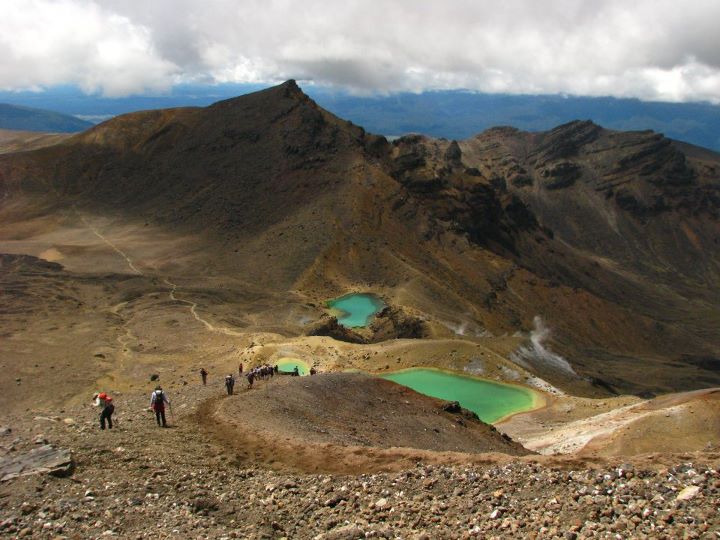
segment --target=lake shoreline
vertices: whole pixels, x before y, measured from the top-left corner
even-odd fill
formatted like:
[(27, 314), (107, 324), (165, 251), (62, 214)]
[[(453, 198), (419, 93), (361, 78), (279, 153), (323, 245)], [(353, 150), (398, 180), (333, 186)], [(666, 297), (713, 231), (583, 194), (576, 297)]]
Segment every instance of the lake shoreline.
[[(433, 367), (411, 367), (398, 370), (388, 373), (381, 373), (369, 372), (369, 374), (409, 387), (420, 393), (425, 393), (386, 376), (390, 375), (423, 371), (440, 373), (458, 378), (499, 387), (508, 387), (521, 391), (531, 399), (531, 404), (519, 410), (502, 415), (497, 418), (490, 421), (482, 419), (484, 422), (494, 425), (504, 422), (517, 415), (533, 412), (547, 407), (550, 402), (549, 396), (536, 388), (523, 385), (519, 383), (499, 381), (448, 369)], [(448, 398), (426, 394), (439, 399), (446, 399)], [(461, 406), (470, 410), (472, 409), (461, 402)]]

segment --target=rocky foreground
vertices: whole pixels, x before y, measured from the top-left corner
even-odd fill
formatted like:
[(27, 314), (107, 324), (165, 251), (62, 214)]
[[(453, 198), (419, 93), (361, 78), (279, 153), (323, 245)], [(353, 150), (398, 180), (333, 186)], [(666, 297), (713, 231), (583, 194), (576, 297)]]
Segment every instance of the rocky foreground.
[[(198, 422), (197, 405), (220, 393), (219, 387), (171, 389), (176, 420), (168, 430), (155, 427), (143, 394), (118, 396), (117, 428), (103, 432), (96, 427), (94, 412), (87, 405), (65, 409), (52, 416), (3, 417), (6, 428), (0, 438), (4, 456), (18, 456), (47, 443), (73, 452), (74, 472), (13, 477), (0, 483), (0, 535), (13, 538), (308, 538), (339, 539), (374, 538), (720, 538), (720, 457), (717, 453), (689, 454), (678, 456), (646, 456), (628, 461), (582, 460), (539, 457), (502, 458), (489, 453), (485, 464), (433, 465), (421, 462), (398, 472), (350, 475), (307, 474), (286, 470), (272, 470), (219, 445)], [(229, 399), (243, 401), (244, 392)]]

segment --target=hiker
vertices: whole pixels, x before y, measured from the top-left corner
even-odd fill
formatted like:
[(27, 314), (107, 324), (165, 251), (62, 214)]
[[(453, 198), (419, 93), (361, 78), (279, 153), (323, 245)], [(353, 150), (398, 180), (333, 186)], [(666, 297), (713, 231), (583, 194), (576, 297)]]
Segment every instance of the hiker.
[(165, 412), (165, 404), (171, 405), (159, 384), (151, 395), (151, 402), (150, 407), (155, 413), (158, 426), (163, 428), (167, 427)]
[(252, 388), (255, 376), (254, 371), (250, 371), (247, 375), (248, 384), (248, 388)]
[(311, 367), (310, 372), (309, 372), (311, 376), (315, 375), (317, 373), (317, 369), (316, 371), (315, 367)]
[(293, 375), (291, 376), (299, 376), (299, 370), (298, 366), (295, 366), (293, 370)]
[(240, 363), (239, 366), (239, 376), (242, 376), (243, 374), (243, 363)]
[(112, 415), (114, 411), (114, 406), (112, 402), (112, 398), (105, 393), (94, 394), (94, 406), (101, 407), (100, 420), (100, 426), (101, 430), (105, 430), (106, 419), (108, 425), (108, 429), (112, 429)]
[(206, 385), (207, 378), (208, 372), (204, 369), (206, 368), (201, 368), (200, 373), (202, 380), (203, 385)]
[(232, 374), (228, 374), (225, 378), (225, 384), (227, 391), (228, 395), (232, 395), (235, 382), (235, 380)]

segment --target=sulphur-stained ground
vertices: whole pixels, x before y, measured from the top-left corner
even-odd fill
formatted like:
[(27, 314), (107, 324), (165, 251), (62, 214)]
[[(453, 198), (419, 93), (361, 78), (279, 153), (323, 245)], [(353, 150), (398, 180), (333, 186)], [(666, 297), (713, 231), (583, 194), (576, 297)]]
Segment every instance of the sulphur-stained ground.
[(717, 450), (720, 431), (720, 388), (671, 394), (648, 400), (627, 396), (601, 400), (592, 400), (569, 397), (555, 401), (548, 407), (522, 415), (517, 415), (499, 426), (502, 431), (516, 438), (528, 448), (543, 454), (564, 454), (579, 453), (583, 455), (619, 456), (658, 452), (671, 452)]

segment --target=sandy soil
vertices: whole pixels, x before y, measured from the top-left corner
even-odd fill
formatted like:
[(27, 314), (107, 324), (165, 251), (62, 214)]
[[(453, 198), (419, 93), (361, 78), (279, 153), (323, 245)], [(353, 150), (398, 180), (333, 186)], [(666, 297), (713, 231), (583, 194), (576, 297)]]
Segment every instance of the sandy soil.
[(517, 416), (499, 426), (501, 430), (517, 439), (527, 448), (547, 455), (556, 454), (571, 454), (612, 456), (641, 454), (655, 452), (689, 452), (713, 449), (718, 443), (720, 432), (720, 389), (708, 389), (699, 391), (672, 394), (647, 401), (632, 397), (625, 397), (602, 400), (586, 400), (578, 398), (566, 398), (557, 400), (546, 409)]

